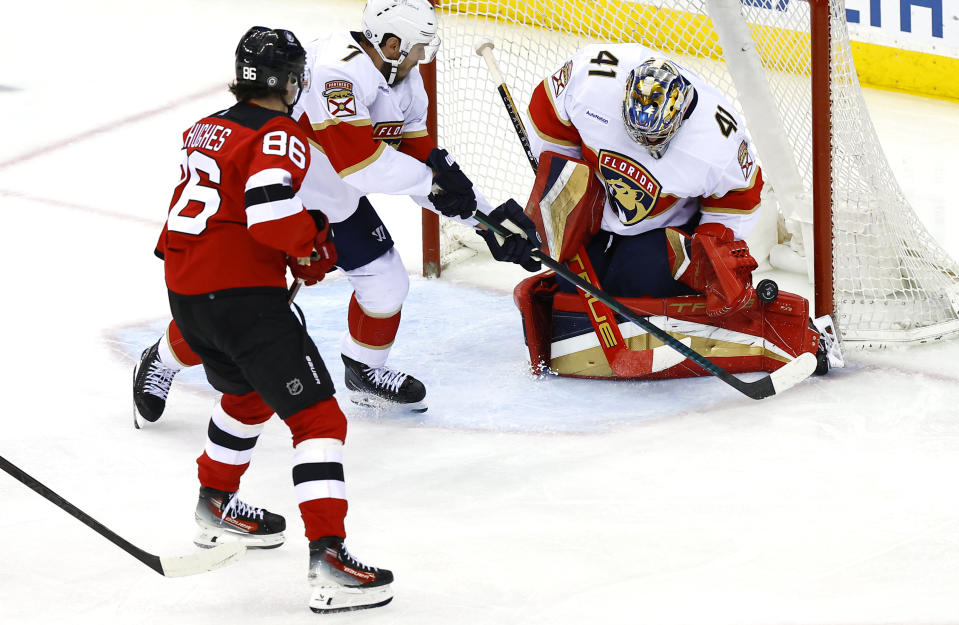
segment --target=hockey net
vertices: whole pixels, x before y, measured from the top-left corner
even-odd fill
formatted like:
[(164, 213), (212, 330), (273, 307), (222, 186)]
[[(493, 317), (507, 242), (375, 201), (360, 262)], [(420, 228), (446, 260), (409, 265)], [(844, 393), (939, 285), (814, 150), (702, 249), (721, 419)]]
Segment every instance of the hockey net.
[[(443, 46), (436, 66), (438, 143), (451, 152), (494, 206), (512, 196), (524, 204), (534, 176), (476, 46), (486, 39), (493, 43), (496, 59), (520, 111), (525, 111), (533, 88), (581, 46), (594, 42), (636, 42), (664, 51), (722, 90), (744, 116), (767, 181), (763, 212), (774, 216), (750, 246), (762, 260), (817, 275), (817, 311), (832, 312), (845, 341), (872, 346), (933, 340), (959, 333), (959, 269), (919, 221), (900, 190), (884, 156), (864, 102), (853, 63), (842, 0), (443, 0), (439, 5)], [(810, 16), (813, 3), (828, 10), (825, 27), (832, 41), (824, 65), (828, 65), (827, 130), (832, 149), (813, 151), (814, 120), (810, 77), (812, 72)], [(441, 220), (439, 261), (442, 266), (486, 248), (470, 230)], [(813, 214), (831, 216), (831, 244), (821, 242), (813, 255)], [(831, 186), (813, 206), (814, 165), (818, 158), (821, 172), (831, 172)], [(814, 273), (814, 262), (826, 273)]]

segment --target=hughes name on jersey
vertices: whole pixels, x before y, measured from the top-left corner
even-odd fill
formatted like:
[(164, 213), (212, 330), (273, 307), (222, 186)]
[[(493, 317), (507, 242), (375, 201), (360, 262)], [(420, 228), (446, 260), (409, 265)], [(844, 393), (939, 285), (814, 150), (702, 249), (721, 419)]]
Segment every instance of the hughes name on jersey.
[(753, 157), (742, 121), (722, 95), (697, 75), (681, 66), (681, 71), (695, 91), (683, 122), (662, 158), (657, 160), (627, 134), (622, 113), (626, 81), (632, 69), (652, 57), (663, 57), (660, 52), (635, 44), (596, 44), (582, 49), (535, 88), (529, 108), (535, 149), (555, 151), (588, 161), (607, 190), (602, 229), (621, 235), (636, 235), (650, 230), (686, 224), (697, 211), (702, 211), (702, 222), (719, 222), (733, 230), (739, 239), (749, 234), (758, 218), (763, 176)]
[(309, 166), (309, 152), (305, 133), (288, 115), (246, 103), (239, 103), (232, 107), (200, 120), (184, 133), (183, 152), (180, 180), (174, 192), (167, 220), (157, 246), (157, 255), (164, 259), (167, 285), (171, 291), (184, 295), (192, 295), (233, 288), (268, 286), (286, 287), (286, 256), (305, 257), (311, 254), (317, 229), (296, 193)]

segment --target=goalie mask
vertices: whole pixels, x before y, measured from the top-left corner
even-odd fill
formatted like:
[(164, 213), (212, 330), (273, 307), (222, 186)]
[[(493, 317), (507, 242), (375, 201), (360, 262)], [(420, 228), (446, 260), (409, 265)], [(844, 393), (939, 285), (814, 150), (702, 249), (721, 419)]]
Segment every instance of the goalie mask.
[(646, 61), (633, 70), (628, 77), (623, 105), (623, 116), (627, 132), (631, 138), (644, 147), (655, 158), (660, 159), (667, 149), (670, 141), (679, 129), (688, 108), (693, 99), (693, 87), (673, 62), (664, 59), (653, 58)]
[(306, 55), (305, 50), (292, 32), (287, 30), (254, 26), (242, 37), (236, 49), (235, 58), (236, 84), (251, 87), (261, 87), (285, 97), (288, 80), (292, 79), (294, 84), (298, 86), (297, 94), (292, 104), (287, 103), (291, 110), (308, 84), (307, 72), (305, 67)]
[[(407, 58), (414, 46), (423, 43), (424, 57), (419, 63), (429, 63), (434, 59), (440, 44), (440, 39), (437, 34), (438, 24), (436, 12), (429, 0), (368, 0), (363, 12), (362, 23), (362, 33), (372, 45), (389, 70), (386, 83), (392, 85), (396, 79), (397, 70), (402, 62)], [(400, 41), (400, 55), (398, 59), (387, 59), (380, 46), (391, 36), (397, 37)]]

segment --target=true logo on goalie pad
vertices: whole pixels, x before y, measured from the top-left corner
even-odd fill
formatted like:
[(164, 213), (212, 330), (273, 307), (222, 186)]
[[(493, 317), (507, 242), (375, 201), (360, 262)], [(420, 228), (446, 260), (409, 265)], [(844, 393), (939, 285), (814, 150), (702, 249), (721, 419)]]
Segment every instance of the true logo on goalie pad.
[(344, 117), (356, 115), (355, 97), (352, 91), (353, 85), (350, 81), (336, 80), (327, 82), (322, 95), (327, 99), (329, 113), (334, 117)]
[(601, 150), (598, 155), (598, 170), (603, 179), (610, 202), (623, 224), (630, 225), (637, 223), (648, 217), (656, 207), (662, 188), (660, 183), (641, 165), (629, 157), (611, 151)]

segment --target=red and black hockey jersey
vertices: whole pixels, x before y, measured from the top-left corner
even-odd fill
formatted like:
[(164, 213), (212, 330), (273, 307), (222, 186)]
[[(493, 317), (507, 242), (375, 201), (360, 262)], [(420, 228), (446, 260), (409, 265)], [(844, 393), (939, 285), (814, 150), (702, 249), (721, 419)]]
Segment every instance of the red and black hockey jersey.
[(176, 293), (190, 295), (234, 288), (266, 286), (286, 287), (286, 256), (309, 257), (317, 231), (315, 224), (295, 194), (309, 166), (309, 148), (304, 131), (288, 115), (246, 103), (239, 104), (200, 120), (184, 133), (180, 180), (174, 192), (167, 220), (157, 246), (157, 255), (164, 259), (167, 287)]

